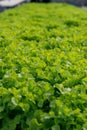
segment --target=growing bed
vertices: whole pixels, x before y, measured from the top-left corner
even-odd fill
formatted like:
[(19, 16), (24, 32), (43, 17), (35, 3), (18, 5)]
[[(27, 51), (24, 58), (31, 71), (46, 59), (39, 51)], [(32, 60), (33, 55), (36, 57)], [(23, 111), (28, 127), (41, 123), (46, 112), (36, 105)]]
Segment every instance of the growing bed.
[(0, 15), (0, 130), (87, 130), (87, 13), (76, 7), (65, 4), (33, 4), (25, 4), (22, 6), (5, 12)]

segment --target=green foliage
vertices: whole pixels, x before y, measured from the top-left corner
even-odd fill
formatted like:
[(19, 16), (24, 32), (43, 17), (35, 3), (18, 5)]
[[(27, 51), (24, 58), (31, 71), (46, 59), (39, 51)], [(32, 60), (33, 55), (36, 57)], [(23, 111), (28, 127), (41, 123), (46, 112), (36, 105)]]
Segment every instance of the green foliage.
[(36, 4), (26, 4), (22, 6), (5, 12), (0, 14), (0, 130), (63, 130), (87, 130), (87, 13), (75, 7), (65, 4)]

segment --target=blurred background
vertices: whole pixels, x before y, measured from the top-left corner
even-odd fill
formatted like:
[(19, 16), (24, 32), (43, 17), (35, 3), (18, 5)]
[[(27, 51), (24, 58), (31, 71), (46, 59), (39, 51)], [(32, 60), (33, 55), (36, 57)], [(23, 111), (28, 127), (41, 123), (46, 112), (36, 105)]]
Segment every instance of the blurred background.
[(87, 6), (87, 0), (0, 0), (0, 12), (1, 12), (7, 9), (15, 7), (24, 3), (35, 2), (39, 2), (43, 3), (44, 1), (44, 3), (53, 2), (58, 2), (56, 3), (61, 2), (70, 4), (80, 7), (82, 7), (87, 11), (85, 7)]

